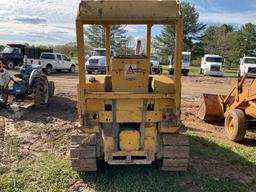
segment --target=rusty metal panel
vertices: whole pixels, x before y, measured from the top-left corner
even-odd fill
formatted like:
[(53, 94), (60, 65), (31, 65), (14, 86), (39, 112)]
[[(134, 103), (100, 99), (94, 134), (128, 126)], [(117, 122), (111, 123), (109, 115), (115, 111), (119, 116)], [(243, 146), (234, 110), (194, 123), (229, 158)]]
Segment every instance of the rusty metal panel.
[(163, 20), (174, 19), (180, 16), (179, 13), (179, 0), (135, 0), (131, 1), (125, 0), (82, 0), (79, 7), (78, 19), (89, 21), (119, 21), (117, 20), (124, 21), (156, 21)]

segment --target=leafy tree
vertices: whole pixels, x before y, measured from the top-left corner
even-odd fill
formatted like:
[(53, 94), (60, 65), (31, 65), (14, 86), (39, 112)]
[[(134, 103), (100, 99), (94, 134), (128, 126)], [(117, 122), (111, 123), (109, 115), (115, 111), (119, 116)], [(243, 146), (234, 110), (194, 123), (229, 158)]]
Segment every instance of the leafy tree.
[(243, 53), (246, 55), (255, 55), (256, 53), (256, 25), (255, 25), (251, 23), (248, 23), (241, 27), (240, 32), (242, 37), (243, 43)]
[[(184, 20), (184, 47), (183, 49), (187, 51), (195, 51), (196, 54), (201, 53), (201, 51), (195, 49), (195, 44), (197, 47), (201, 44), (198, 43), (201, 37), (201, 33), (205, 28), (207, 26), (199, 22), (199, 13), (194, 6), (193, 6), (188, 2), (182, 2), (181, 5), (181, 9)], [(161, 34), (155, 37), (154, 41), (153, 42), (153, 46), (156, 50), (160, 50), (160, 52), (163, 56), (172, 55), (174, 51), (175, 45), (175, 27), (172, 25), (164, 25)], [(192, 55), (194, 55), (193, 52)]]
[[(115, 26), (111, 26), (111, 48), (115, 49), (116, 51), (120, 53), (125, 52), (125, 50), (128, 46), (129, 38), (126, 34), (127, 32), (125, 28), (125, 26), (121, 25), (113, 25)], [(105, 42), (106, 40), (105, 35), (105, 31), (103, 26), (101, 25), (90, 25), (85, 31), (86, 36), (86, 40), (90, 48), (92, 49), (94, 48), (105, 47)]]
[(221, 26), (211, 26), (207, 28), (202, 39), (202, 43), (205, 53), (213, 54), (217, 54), (222, 56), (226, 58), (226, 60), (225, 65), (229, 67), (234, 66), (238, 66), (239, 62), (239, 58), (242, 56), (243, 52), (243, 40), (241, 34), (241, 32), (237, 31), (235, 31), (233, 26), (225, 24)]

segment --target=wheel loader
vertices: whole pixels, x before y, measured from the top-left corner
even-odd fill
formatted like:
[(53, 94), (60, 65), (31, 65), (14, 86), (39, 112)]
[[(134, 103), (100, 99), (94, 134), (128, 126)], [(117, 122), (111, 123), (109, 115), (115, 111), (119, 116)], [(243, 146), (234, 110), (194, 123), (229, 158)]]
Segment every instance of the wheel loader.
[(224, 132), (227, 138), (232, 141), (240, 141), (244, 139), (246, 133), (247, 127), (247, 123), (256, 118), (256, 81), (254, 78), (247, 89), (243, 86), (248, 79), (246, 74), (242, 79), (237, 79), (234, 87), (227, 96), (219, 95), (208, 94), (204, 94), (203, 97), (204, 101), (200, 106), (198, 113), (198, 117), (204, 121), (213, 122), (224, 121)]
[[(180, 6), (179, 1), (173, 0), (136, 0), (132, 1), (120, 0), (97, 1), (91, 0), (83, 0), (80, 4), (76, 22), (78, 54), (79, 75), (78, 94), (78, 109), (80, 124), (80, 133), (72, 136), (70, 154), (73, 171), (96, 171), (99, 162), (103, 162), (114, 165), (151, 164), (157, 160), (161, 170), (172, 171), (184, 171), (188, 169), (189, 155), (189, 138), (179, 133), (179, 129), (181, 125), (180, 117), (181, 87), (181, 68), (183, 33), (183, 20), (180, 11)], [(151, 29), (154, 24), (169, 25), (176, 25), (175, 72), (172, 78), (162, 75), (151, 75), (150, 52), (151, 54)], [(113, 57), (110, 63), (110, 53), (111, 49), (110, 42), (111, 25), (118, 25), (116, 24), (129, 25), (145, 25), (147, 29), (146, 38), (146, 55), (121, 55)], [(106, 75), (85, 75), (84, 47), (84, 25), (103, 25), (105, 29), (106, 45)]]

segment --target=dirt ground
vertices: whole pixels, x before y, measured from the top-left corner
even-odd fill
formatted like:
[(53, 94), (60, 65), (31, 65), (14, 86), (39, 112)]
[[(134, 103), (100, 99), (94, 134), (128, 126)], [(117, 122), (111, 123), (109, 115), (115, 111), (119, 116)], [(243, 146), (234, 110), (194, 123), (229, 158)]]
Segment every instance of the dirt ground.
[[(18, 153), (14, 153), (11, 149), (4, 153), (0, 153), (0, 173), (4, 173), (7, 170), (16, 162), (31, 156), (39, 156), (49, 152), (64, 155), (68, 155), (69, 141), (71, 134), (76, 132), (77, 119), (76, 94), (76, 86), (78, 81), (77, 74), (61, 73), (57, 74), (53, 74), (48, 78), (55, 82), (56, 90), (55, 97), (53, 97), (48, 109), (40, 110), (33, 107), (26, 107), (27, 103), (20, 103), (16, 106), (6, 109), (1, 109), (0, 114), (1, 119), (0, 126), (0, 135), (10, 138), (14, 137), (18, 138), (19, 146)], [(182, 77), (182, 121), (185, 128), (193, 132), (196, 136), (205, 137), (212, 137), (220, 139), (222, 142), (231, 144), (231, 146), (241, 145), (250, 146), (256, 146), (256, 132), (252, 130), (246, 137), (244, 142), (237, 144), (227, 141), (222, 133), (222, 124), (214, 125), (206, 123), (197, 118), (196, 113), (202, 100), (202, 93), (223, 94), (227, 94), (234, 84), (235, 78), (229, 78), (205, 77), (199, 76)], [(190, 162), (190, 169), (194, 170), (199, 174), (212, 176), (217, 179), (224, 176), (246, 185), (254, 180), (256, 176), (256, 170), (255, 166), (248, 166), (246, 165), (236, 166), (221, 160), (204, 160), (194, 155)], [(72, 183), (71, 191), (81, 189), (86, 185), (78, 181), (76, 184)], [(5, 140), (5, 145), (9, 145), (14, 141)], [(13, 153), (14, 155), (6, 154)]]

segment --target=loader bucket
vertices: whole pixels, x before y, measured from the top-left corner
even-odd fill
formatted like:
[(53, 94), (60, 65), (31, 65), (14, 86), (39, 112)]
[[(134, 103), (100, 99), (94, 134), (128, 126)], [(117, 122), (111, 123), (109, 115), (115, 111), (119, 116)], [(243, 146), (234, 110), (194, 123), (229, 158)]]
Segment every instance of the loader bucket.
[(198, 114), (197, 114), (199, 118), (205, 121), (221, 121), (224, 119), (224, 115), (222, 101), (221, 96), (217, 95), (207, 94), (203, 94), (203, 102), (200, 106), (199, 109)]

